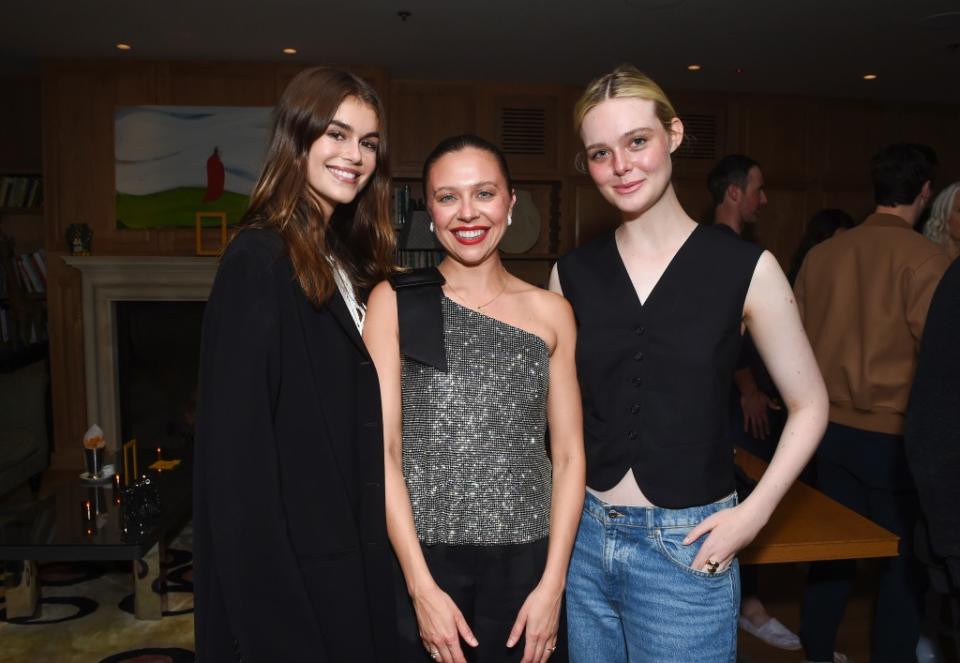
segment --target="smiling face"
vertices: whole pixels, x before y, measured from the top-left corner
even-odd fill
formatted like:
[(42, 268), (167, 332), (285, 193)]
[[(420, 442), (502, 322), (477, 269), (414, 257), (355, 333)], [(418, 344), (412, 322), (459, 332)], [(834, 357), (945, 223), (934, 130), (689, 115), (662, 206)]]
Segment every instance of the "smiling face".
[(436, 160), (430, 168), (426, 184), (428, 193), (428, 208), (435, 225), (435, 232), (438, 240), (451, 258), (468, 265), (480, 264), (494, 255), (507, 227), (507, 219), (515, 200), (495, 156), (487, 151), (472, 147), (448, 153)]
[(379, 141), (377, 111), (354, 97), (348, 97), (342, 102), (322, 135), (311, 145), (307, 158), (307, 182), (318, 198), (324, 213), (329, 218), (337, 204), (349, 204), (368, 182), (376, 167), (377, 150)]
[(678, 118), (673, 119), (670, 133), (656, 116), (654, 101), (633, 97), (606, 99), (591, 109), (584, 117), (581, 130), (589, 173), (602, 195), (628, 218), (634, 218), (642, 214), (658, 202), (669, 185), (672, 171), (670, 153), (682, 142), (683, 128)]

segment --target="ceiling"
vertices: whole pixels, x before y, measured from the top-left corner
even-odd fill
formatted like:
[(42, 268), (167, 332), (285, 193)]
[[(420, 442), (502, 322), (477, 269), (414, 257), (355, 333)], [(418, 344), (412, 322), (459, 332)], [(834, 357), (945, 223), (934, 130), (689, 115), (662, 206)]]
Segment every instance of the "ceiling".
[[(329, 62), (384, 65), (393, 78), (526, 81), (581, 84), (624, 60), (635, 63), (669, 89), (776, 93), (960, 103), (960, 0), (504, 0), (349, 0), (339, 3), (316, 0), (36, 0), (32, 2), (5, 0), (0, 25), (0, 73), (36, 72), (44, 58)], [(117, 51), (116, 42), (131, 43), (132, 51)], [(280, 54), (284, 46), (299, 49), (294, 56)], [(701, 64), (700, 72), (687, 72), (687, 64)], [(862, 80), (866, 73), (878, 74), (877, 81)], [(406, 22), (397, 15), (400, 10), (411, 12)]]

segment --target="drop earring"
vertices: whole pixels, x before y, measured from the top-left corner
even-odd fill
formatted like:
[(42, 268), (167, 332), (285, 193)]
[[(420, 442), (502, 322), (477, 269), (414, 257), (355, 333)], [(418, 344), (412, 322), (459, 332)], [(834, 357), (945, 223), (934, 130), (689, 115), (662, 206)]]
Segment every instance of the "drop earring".
[(435, 231), (435, 225), (433, 221), (431, 221), (429, 225), (429, 229), (431, 233), (434, 233)]
[(512, 224), (512, 213), (508, 213), (507, 222), (507, 226), (511, 226)]

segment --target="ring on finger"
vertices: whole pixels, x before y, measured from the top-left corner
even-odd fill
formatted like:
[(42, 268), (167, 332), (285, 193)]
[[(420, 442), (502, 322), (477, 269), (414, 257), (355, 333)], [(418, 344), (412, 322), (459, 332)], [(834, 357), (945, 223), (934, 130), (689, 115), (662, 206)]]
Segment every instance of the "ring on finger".
[(439, 660), (440, 658), (440, 653), (438, 649), (432, 649), (429, 654), (432, 660)]
[(709, 560), (706, 563), (707, 571), (710, 575), (717, 573), (720, 563), (714, 560)]

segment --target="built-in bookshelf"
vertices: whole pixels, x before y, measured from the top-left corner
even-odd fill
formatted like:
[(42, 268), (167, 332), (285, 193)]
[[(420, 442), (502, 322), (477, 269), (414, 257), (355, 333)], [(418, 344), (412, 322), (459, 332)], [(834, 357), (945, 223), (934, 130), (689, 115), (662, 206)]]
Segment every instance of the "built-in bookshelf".
[(0, 173), (0, 347), (17, 349), (46, 341), (47, 335), (47, 312), (46, 301), (47, 279), (47, 258), (44, 246), (43, 217), (43, 188), (41, 175), (36, 172), (16, 172)]
[(26, 212), (34, 211), (39, 213), (42, 209), (43, 193), (42, 179), (40, 175), (34, 174), (6, 174), (0, 176), (0, 209), (5, 211)]
[(397, 238), (396, 262), (400, 266), (413, 269), (436, 266), (442, 261), (445, 254), (429, 228), (430, 220), (425, 208), (421, 183), (419, 179), (409, 178), (395, 178), (392, 198), (393, 206), (393, 223)]

